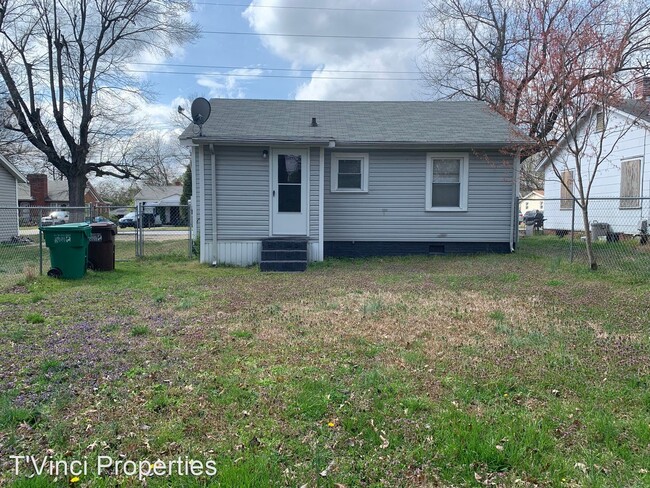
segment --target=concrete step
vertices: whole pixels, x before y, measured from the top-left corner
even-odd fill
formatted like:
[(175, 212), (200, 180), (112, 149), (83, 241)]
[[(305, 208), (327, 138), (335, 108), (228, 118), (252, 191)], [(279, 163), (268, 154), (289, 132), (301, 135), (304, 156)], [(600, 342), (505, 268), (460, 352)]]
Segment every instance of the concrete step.
[(307, 266), (307, 261), (262, 261), (260, 264), (260, 270), (263, 272), (302, 272), (306, 270)]

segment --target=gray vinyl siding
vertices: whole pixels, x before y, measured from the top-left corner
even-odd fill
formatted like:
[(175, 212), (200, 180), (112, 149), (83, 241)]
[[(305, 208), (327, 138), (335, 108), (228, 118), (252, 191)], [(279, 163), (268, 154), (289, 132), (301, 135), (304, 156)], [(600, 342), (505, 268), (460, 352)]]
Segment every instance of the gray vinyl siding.
[[(16, 181), (14, 176), (7, 171), (4, 167), (0, 166), (0, 242), (18, 234), (17, 217), (17, 210), (13, 209), (17, 206)], [(6, 207), (12, 207), (11, 209)]]
[[(269, 237), (269, 160), (261, 157), (262, 151), (268, 147), (225, 147), (215, 146), (216, 176), (217, 240), (256, 240)], [(309, 151), (310, 164), (309, 171), (309, 227), (310, 239), (314, 240), (318, 238), (319, 221), (318, 216), (320, 148), (312, 147)], [(211, 155), (209, 146), (204, 146), (204, 166), (201, 171), (205, 192), (205, 239), (209, 242), (213, 239), (212, 213), (212, 192)]]
[[(261, 155), (263, 150), (269, 147), (215, 147), (216, 168), (217, 226), (217, 240), (255, 240), (269, 237), (269, 159), (263, 159)], [(211, 202), (206, 201), (206, 213), (211, 213)], [(211, 194), (211, 187), (206, 186), (206, 197)], [(206, 158), (206, 166), (210, 160)], [(206, 221), (206, 234), (208, 227)]]
[[(496, 152), (480, 155), (468, 150), (469, 158), (468, 208), (466, 212), (425, 212), (426, 150), (364, 150), (359, 152), (369, 153), (369, 193), (332, 193), (330, 189), (330, 163), (332, 150), (326, 148), (324, 175), (324, 241), (430, 241), (453, 242), (509, 242), (513, 185), (512, 160)], [(217, 236), (218, 241), (254, 241), (269, 237), (269, 160), (261, 157), (264, 146), (215, 146), (216, 178)], [(318, 240), (319, 210), (320, 148), (312, 146), (309, 150), (310, 163), (309, 182), (309, 240)], [(212, 185), (212, 156), (208, 146), (203, 146), (204, 163), (198, 172), (197, 184), (204, 185), (204, 206), (205, 242), (211, 242), (213, 238)], [(337, 152), (352, 152), (338, 148)]]
[(310, 147), (310, 154), (309, 193), (309, 203), (310, 207), (309, 218), (309, 234), (310, 240), (318, 240), (319, 224), (319, 189), (320, 167), (320, 147)]
[(468, 208), (466, 212), (425, 212), (426, 170), (426, 151), (404, 150), (369, 151), (369, 193), (331, 193), (330, 176), (331, 149), (325, 151), (324, 241), (417, 241), (508, 242), (510, 233), (513, 181), (512, 159), (496, 153), (476, 156), (472, 151), (453, 151), (469, 153)]

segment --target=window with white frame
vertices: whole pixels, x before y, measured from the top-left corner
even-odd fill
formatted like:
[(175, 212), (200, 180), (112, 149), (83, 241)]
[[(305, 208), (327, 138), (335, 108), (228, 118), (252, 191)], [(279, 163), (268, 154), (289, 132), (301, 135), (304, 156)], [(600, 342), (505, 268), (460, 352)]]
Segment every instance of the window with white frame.
[(369, 159), (368, 154), (354, 153), (344, 154), (343, 153), (332, 154), (331, 173), (331, 192), (368, 192), (368, 163)]
[(468, 189), (468, 155), (463, 153), (429, 153), (427, 157), (426, 180), (426, 199), (425, 210), (430, 211), (467, 211)]

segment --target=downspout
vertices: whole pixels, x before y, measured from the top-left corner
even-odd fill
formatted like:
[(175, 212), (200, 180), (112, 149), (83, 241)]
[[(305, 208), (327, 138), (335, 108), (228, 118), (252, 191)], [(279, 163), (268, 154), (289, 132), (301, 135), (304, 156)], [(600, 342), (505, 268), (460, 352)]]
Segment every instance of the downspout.
[(212, 190), (212, 216), (213, 260), (213, 265), (217, 265), (218, 261), (217, 229), (217, 228), (216, 187), (216, 158), (214, 145), (210, 145), (211, 153), (211, 176), (212, 180), (211, 184)]
[(319, 261), (324, 261), (324, 238), (323, 234), (324, 228), (324, 173), (325, 147), (320, 147), (319, 166), (319, 234), (319, 240), (318, 244), (319, 248)]
[(517, 150), (517, 152), (513, 159), (513, 188), (511, 201), (510, 238), (510, 251), (515, 252), (515, 232), (518, 232), (518, 226), (515, 228), (515, 219), (518, 214), (515, 209), (517, 196), (519, 191), (519, 178), (520, 156), (520, 150)]
[(205, 254), (206, 243), (205, 226), (205, 170), (205, 146), (200, 144), (199, 149), (198, 170), (199, 168), (198, 174), (200, 174), (199, 189), (200, 200), (199, 205), (199, 220), (200, 248), (200, 263), (206, 263)]
[(191, 149), (191, 163), (192, 185), (192, 189), (191, 208), (190, 212), (192, 221), (191, 223), (192, 227), (192, 233), (191, 238), (194, 240), (199, 232), (198, 224), (199, 210), (196, 205), (197, 198), (200, 200), (197, 183), (198, 173), (198, 146), (194, 145)]

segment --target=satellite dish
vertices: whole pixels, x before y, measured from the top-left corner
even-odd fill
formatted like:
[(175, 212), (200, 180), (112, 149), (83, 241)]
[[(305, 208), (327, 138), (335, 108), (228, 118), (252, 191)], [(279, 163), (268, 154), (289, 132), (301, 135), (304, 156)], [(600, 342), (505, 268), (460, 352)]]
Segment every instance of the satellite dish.
[(195, 99), (192, 103), (191, 108), (191, 114), (193, 122), (200, 127), (207, 121), (210, 116), (211, 112), (211, 107), (209, 101), (202, 97), (200, 97)]

